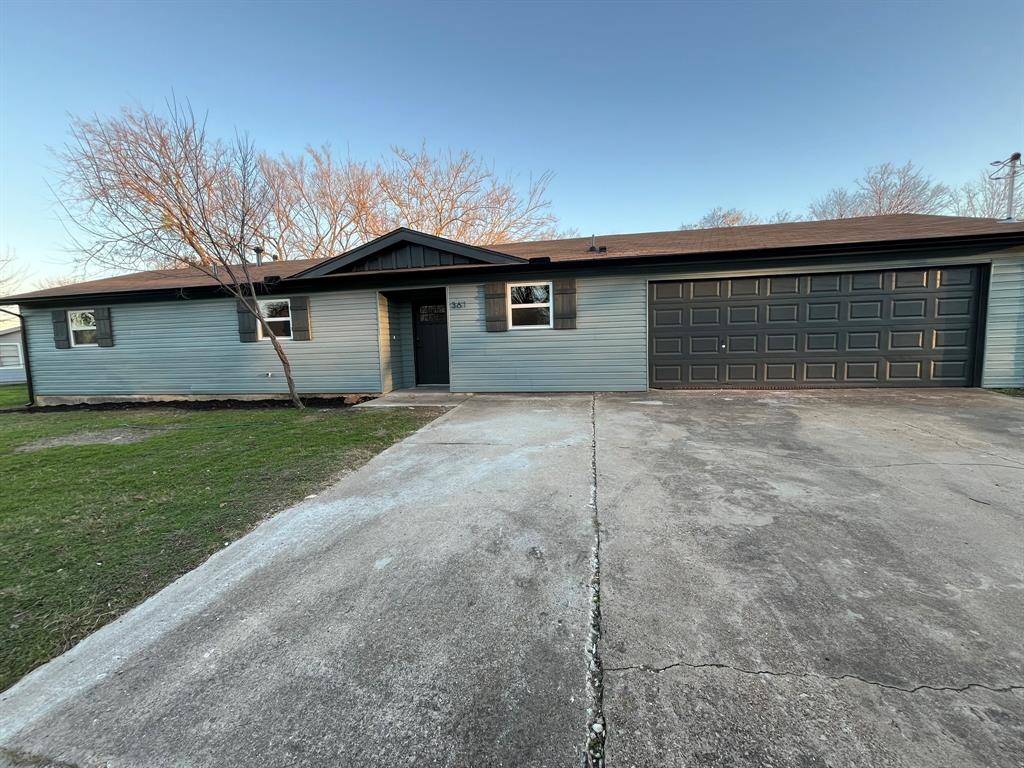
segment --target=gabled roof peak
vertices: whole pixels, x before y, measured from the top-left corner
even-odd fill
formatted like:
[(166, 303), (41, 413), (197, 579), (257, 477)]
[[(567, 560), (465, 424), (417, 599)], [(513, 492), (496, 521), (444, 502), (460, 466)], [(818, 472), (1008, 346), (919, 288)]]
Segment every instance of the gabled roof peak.
[(386, 234), (336, 257), (325, 260), (309, 269), (294, 275), (290, 279), (311, 278), (346, 272), (380, 272), (398, 269), (411, 269), (445, 267), (456, 267), (464, 265), (511, 265), (528, 263), (526, 259), (420, 232), (404, 227), (400, 227)]

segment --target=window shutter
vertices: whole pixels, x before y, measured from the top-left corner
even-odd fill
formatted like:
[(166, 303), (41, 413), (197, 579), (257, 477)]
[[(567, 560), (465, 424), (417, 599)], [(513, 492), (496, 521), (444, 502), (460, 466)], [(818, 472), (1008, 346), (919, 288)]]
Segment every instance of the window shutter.
[(502, 332), (508, 330), (508, 321), (506, 307), (506, 287), (504, 282), (497, 282), (485, 284), (485, 305), (486, 327), (487, 332)]
[(257, 322), (256, 318), (250, 311), (242, 300), (238, 300), (237, 305), (238, 326), (239, 338), (240, 342), (255, 342), (258, 340), (257, 333)]
[(110, 347), (114, 346), (111, 317), (111, 311), (109, 307), (97, 307), (94, 311), (97, 333), (97, 344), (101, 347)]
[(292, 339), (296, 341), (309, 341), (311, 337), (309, 317), (309, 302), (308, 297), (290, 297), (291, 324)]
[(553, 280), (554, 300), (554, 309), (553, 328), (558, 329), (576, 329), (576, 280), (572, 278), (561, 278)]
[(58, 349), (67, 349), (71, 347), (70, 342), (68, 320), (66, 311), (61, 310), (52, 312), (52, 321), (55, 346)]

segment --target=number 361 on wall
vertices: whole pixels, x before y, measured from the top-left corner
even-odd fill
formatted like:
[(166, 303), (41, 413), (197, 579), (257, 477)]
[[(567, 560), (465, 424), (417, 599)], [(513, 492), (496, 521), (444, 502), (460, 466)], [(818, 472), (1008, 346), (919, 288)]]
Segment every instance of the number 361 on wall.
[(462, 309), (466, 307), (466, 301), (450, 301), (450, 309), (454, 310), (458, 309)]

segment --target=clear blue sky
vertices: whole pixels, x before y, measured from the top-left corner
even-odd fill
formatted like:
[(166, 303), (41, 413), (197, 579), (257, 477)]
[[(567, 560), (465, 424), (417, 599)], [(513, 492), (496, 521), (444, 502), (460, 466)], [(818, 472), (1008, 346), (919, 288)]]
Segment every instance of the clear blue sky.
[(585, 234), (671, 229), (716, 205), (739, 206), (766, 215), (782, 208), (803, 210), (809, 200), (833, 185), (848, 183), (870, 164), (911, 159), (945, 182), (959, 183), (1024, 145), (1024, 10), (1022, 2), (750, 3), (307, 3), (2, 2), (0, 6), (0, 120), (0, 248), (11, 246), (39, 273), (61, 273), (66, 244), (46, 183), (54, 164), (46, 148), (64, 141), (68, 113), (111, 113), (126, 103), (158, 108), (172, 91), (208, 113), (216, 131), (245, 129), (268, 151), (297, 151), (307, 143), (328, 143), (358, 159), (377, 156), (391, 144), (472, 149), (515, 174), (554, 171), (551, 199), (564, 224)]

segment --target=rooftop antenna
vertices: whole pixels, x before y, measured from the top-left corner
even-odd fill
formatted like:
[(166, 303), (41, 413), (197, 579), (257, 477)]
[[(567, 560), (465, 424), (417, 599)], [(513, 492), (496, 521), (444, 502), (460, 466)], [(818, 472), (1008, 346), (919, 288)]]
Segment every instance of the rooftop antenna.
[(1015, 221), (1014, 214), (1014, 200), (1016, 184), (1016, 177), (1020, 170), (1022, 156), (1020, 152), (1014, 152), (1007, 160), (995, 161), (989, 164), (997, 169), (989, 174), (989, 178), (995, 180), (1006, 179), (1007, 212), (1005, 221), (1011, 222)]

